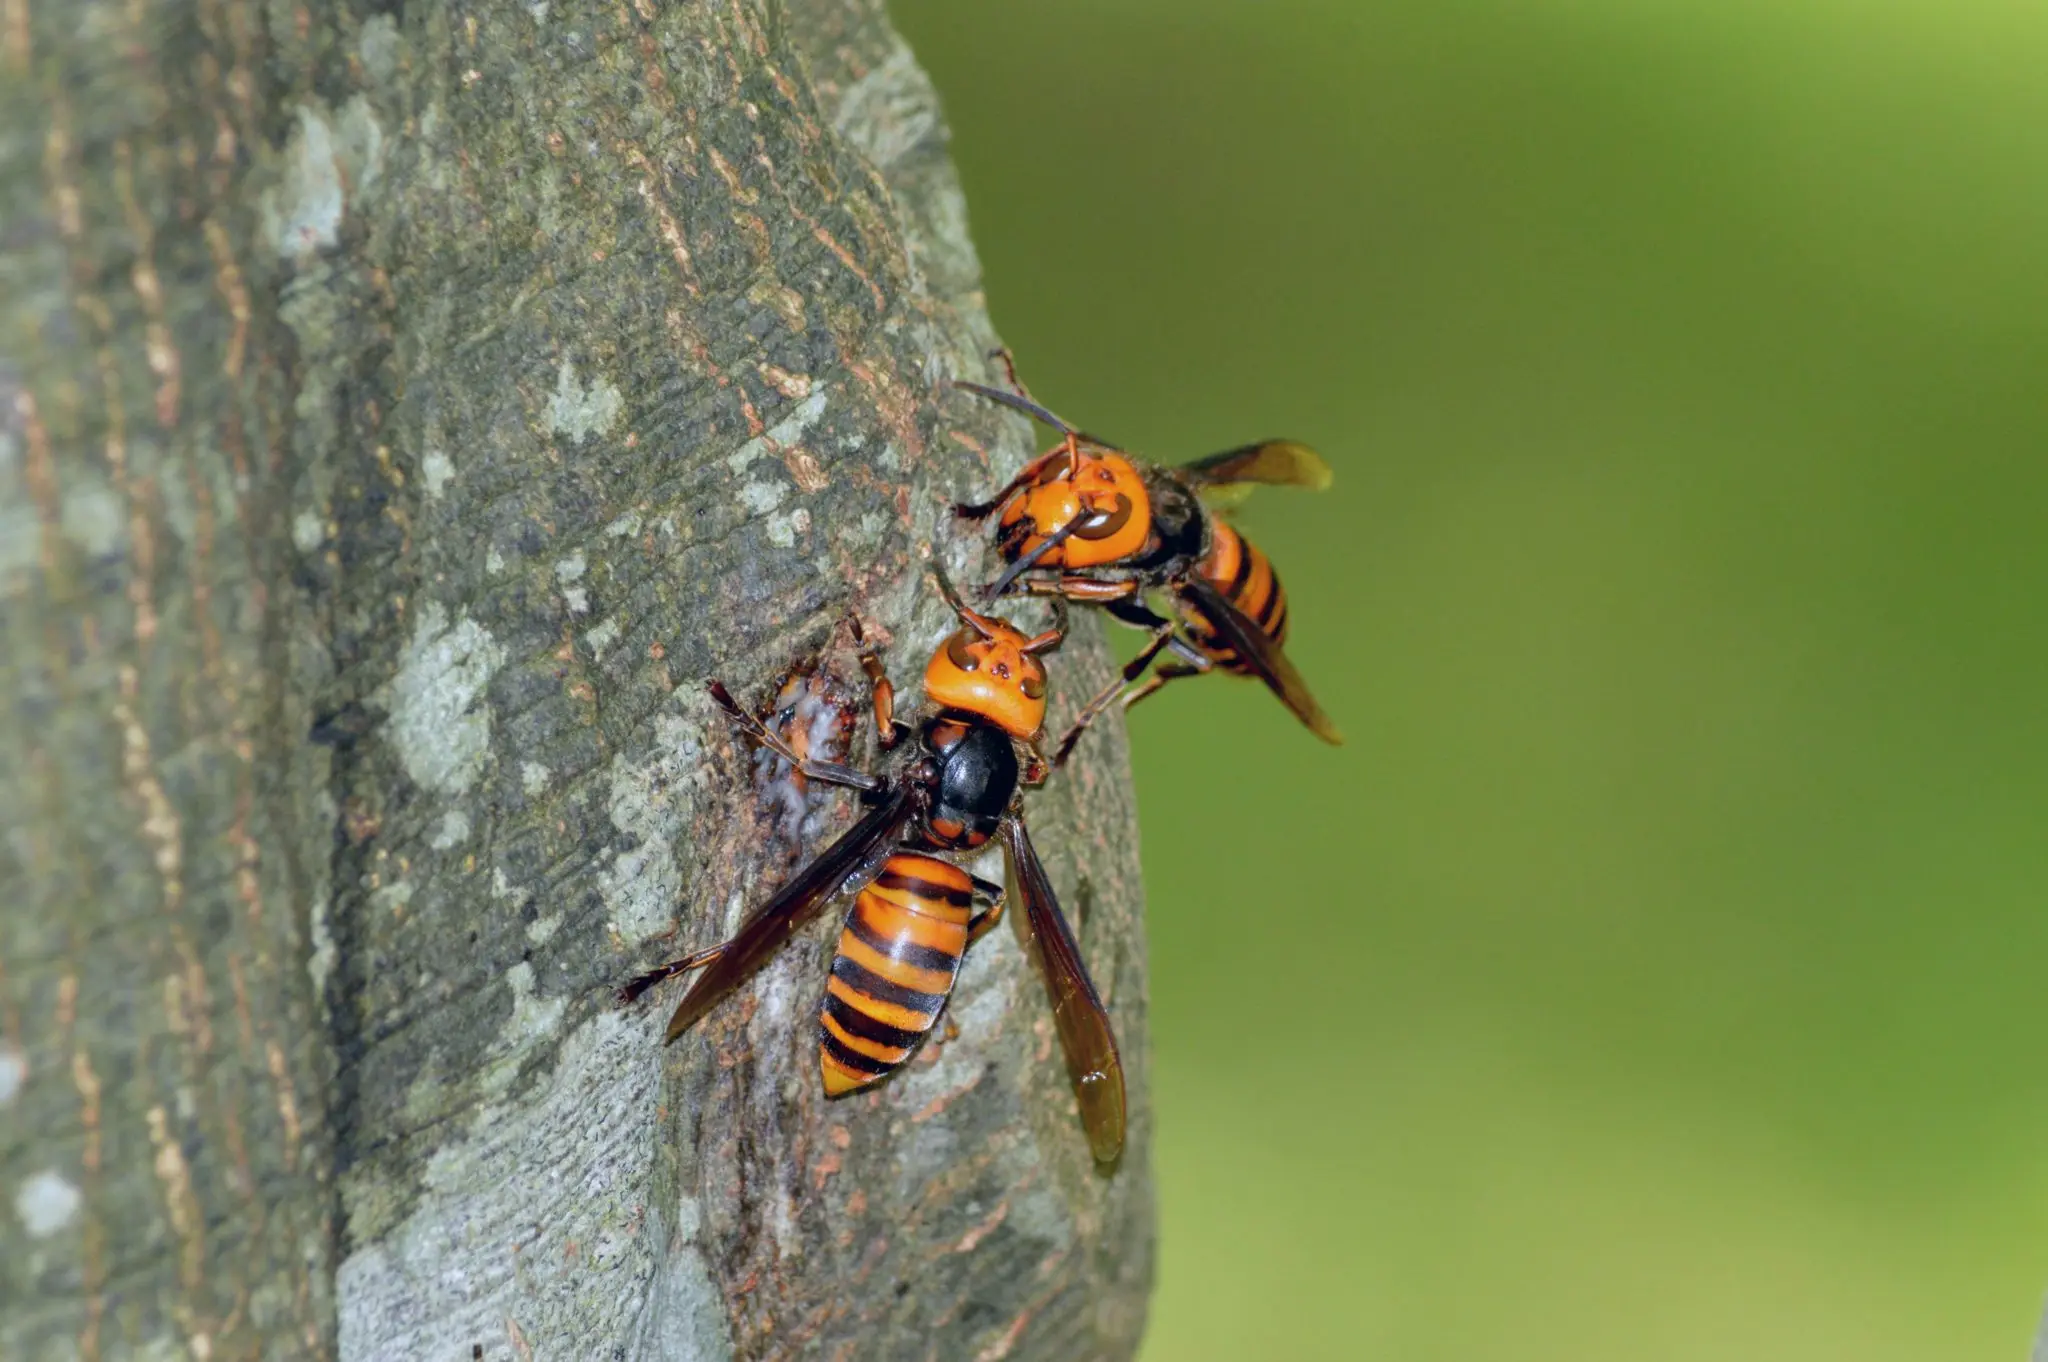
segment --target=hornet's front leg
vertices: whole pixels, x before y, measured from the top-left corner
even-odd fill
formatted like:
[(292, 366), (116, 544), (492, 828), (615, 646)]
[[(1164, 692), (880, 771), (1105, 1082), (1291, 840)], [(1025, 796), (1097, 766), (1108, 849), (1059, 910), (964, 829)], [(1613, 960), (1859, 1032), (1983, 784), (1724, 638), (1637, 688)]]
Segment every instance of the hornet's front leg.
[(1019, 473), (994, 496), (982, 502), (962, 502), (953, 504), (954, 514), (960, 518), (978, 522), (997, 510), (1021, 489), (1041, 479), (1048, 465), (1055, 459), (1062, 456), (1072, 458), (1075, 437), (1069, 436), (1061, 444), (1026, 463)]
[(859, 661), (870, 682), (873, 714), (879, 745), (886, 750), (892, 748), (909, 732), (908, 726), (897, 721), (894, 716), (894, 688), (876, 650), (866, 642), (860, 620), (856, 614), (851, 620), (855, 641), (860, 646)]
[(740, 707), (722, 682), (713, 679), (708, 685), (713, 699), (724, 711), (728, 719), (750, 739), (774, 752), (807, 777), (855, 789), (865, 794), (876, 794), (886, 787), (885, 780), (840, 763), (819, 761), (803, 758), (783, 739), (766, 728), (760, 721)]

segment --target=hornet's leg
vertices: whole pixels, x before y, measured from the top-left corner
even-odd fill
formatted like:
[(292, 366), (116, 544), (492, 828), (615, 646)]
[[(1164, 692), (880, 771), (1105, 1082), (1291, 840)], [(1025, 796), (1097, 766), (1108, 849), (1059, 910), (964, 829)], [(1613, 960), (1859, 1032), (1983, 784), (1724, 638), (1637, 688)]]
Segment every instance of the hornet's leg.
[(852, 788), (870, 794), (885, 789), (886, 782), (880, 778), (839, 763), (809, 760), (799, 756), (790, 745), (741, 708), (721, 682), (713, 679), (708, 685), (712, 695), (733, 724), (756, 743), (773, 751), (807, 777)]
[(1018, 783), (1027, 788), (1037, 788), (1043, 786), (1052, 773), (1053, 766), (1045, 757), (1038, 741), (1035, 739), (1022, 744), (1026, 759)]
[[(1108, 602), (1105, 607), (1108, 614), (1125, 624), (1151, 632), (1168, 625), (1168, 620), (1151, 609), (1136, 595), (1130, 598)], [(1166, 648), (1198, 670), (1206, 670), (1210, 663), (1208, 658), (1180, 632), (1173, 632), (1167, 641)], [(1126, 679), (1135, 679), (1136, 673), (1131, 671)]]
[(1002, 886), (969, 874), (970, 879), (978, 896), (988, 901), (989, 906), (969, 919), (967, 944), (969, 948), (1001, 920), (1004, 911), (1006, 894)]
[(1204, 657), (1199, 666), (1193, 665), (1165, 664), (1156, 669), (1152, 677), (1123, 698), (1123, 706), (1126, 711), (1140, 701), (1156, 692), (1172, 680), (1206, 673), (1215, 665)]
[(897, 722), (894, 717), (894, 690), (876, 650), (867, 645), (858, 616), (853, 616), (851, 622), (856, 642), (861, 646), (859, 657), (861, 665), (871, 684), (873, 714), (879, 743), (885, 749), (892, 748), (908, 731), (908, 727)]
[[(970, 918), (966, 945), (969, 949), (1002, 919), (1005, 905), (1005, 895), (1003, 887), (969, 873), (976, 899), (988, 900), (989, 906)], [(942, 1040), (949, 1042), (958, 1039), (960, 1032), (951, 1015), (952, 1011), (949, 997)]]
[(617, 991), (618, 1001), (631, 1003), (653, 986), (685, 972), (709, 964), (723, 954), (730, 942), (706, 948), (672, 961), (636, 977)]
[(1129, 600), (1142, 594), (1142, 585), (1138, 580), (1105, 581), (1090, 577), (1068, 575), (1055, 578), (1027, 578), (1013, 583), (1008, 594), (1059, 597), (1072, 602), (1101, 605)]
[(1035, 401), (1021, 381), (1016, 370), (1012, 354), (1006, 345), (990, 351), (988, 358), (999, 361), (1003, 366), (1013, 391), (1027, 401)]
[[(1019, 473), (993, 497), (985, 501), (972, 503), (955, 503), (953, 509), (956, 516), (973, 521), (980, 521), (999, 508), (1021, 489), (1041, 478), (1046, 467), (1054, 458), (1070, 455), (1074, 440), (1070, 435), (1063, 443), (1027, 463)], [(1023, 531), (1029, 533), (1028, 523)]]
[(1157, 655), (1173, 641), (1175, 625), (1170, 621), (1162, 621), (1154, 630), (1147, 645), (1123, 667), (1118, 677), (1091, 699), (1061, 740), (1053, 758), (1054, 767), (1063, 766), (1084, 732), (1128, 685), (1140, 677)]

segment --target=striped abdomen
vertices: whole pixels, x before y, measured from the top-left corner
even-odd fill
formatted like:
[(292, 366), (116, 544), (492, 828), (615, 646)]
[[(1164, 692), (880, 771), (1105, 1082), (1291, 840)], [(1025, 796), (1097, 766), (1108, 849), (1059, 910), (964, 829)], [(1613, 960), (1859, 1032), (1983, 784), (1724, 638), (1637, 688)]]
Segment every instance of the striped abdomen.
[[(1197, 571), (1277, 645), (1284, 642), (1288, 623), (1285, 593), (1266, 555), (1220, 519), (1213, 519), (1210, 550), (1197, 565)], [(1234, 649), (1201, 630), (1194, 641), (1219, 665), (1230, 671), (1245, 672), (1247, 668)]]
[(901, 852), (889, 857), (878, 877), (857, 895), (845, 920), (820, 1016), (822, 1077), (829, 1097), (874, 1083), (898, 1067), (933, 1025), (952, 987), (967, 943), (973, 888), (971, 879), (954, 865), (923, 855)]

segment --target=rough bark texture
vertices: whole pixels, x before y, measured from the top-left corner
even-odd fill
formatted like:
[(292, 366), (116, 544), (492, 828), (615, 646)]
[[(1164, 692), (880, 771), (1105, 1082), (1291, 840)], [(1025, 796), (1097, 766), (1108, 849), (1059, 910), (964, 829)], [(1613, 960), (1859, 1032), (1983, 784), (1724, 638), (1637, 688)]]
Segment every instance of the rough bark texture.
[[(722, 936), (800, 851), (700, 690), (711, 673), (759, 698), (795, 663), (850, 675), (844, 614), (858, 605), (908, 690), (945, 622), (919, 566), (921, 545), (970, 578), (982, 549), (941, 507), (1014, 471), (1027, 447), (1023, 423), (936, 390), (993, 342), (931, 89), (872, 0), (300, 2), (269, 0), (0, 0), (0, 1070), (0, 1356), (449, 1358), (1128, 1357), (1152, 1270), (1143, 950), (1133, 808), (1116, 724), (1030, 809), (1034, 828), (1117, 1023), (1131, 1079), (1133, 1138), (1113, 1177), (1090, 1164), (1036, 982), (1007, 932), (972, 953), (950, 1011), (959, 1028), (877, 1092), (828, 1105), (819, 1089), (812, 1018), (834, 927), (822, 922), (681, 1044), (657, 1045), (668, 1001), (622, 1010), (611, 988), (676, 947)], [(1055, 723), (1108, 673), (1091, 624), (1056, 670)], [(846, 822), (844, 801), (817, 795), (804, 847)]]

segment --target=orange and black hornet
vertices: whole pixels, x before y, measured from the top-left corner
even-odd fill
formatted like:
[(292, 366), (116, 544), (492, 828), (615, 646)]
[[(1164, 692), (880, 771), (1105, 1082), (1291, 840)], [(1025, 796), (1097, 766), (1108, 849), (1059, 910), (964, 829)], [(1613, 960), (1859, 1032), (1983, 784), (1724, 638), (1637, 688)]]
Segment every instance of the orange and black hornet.
[[(1116, 682), (1092, 699), (1061, 741), (1054, 763), (1063, 762), (1089, 724), (1123, 691), (1126, 709), (1175, 679), (1216, 669), (1260, 678), (1316, 736), (1335, 745), (1343, 740), (1282, 650), (1289, 624), (1287, 599), (1268, 557), (1204, 504), (1205, 495), (1219, 503), (1252, 484), (1283, 484), (1323, 490), (1331, 483), (1331, 469), (1315, 451), (1294, 441), (1268, 440), (1172, 467), (1139, 462), (1111, 444), (1083, 433), (1034, 401), (1018, 382), (1007, 352), (998, 351), (1013, 384), (1010, 392), (956, 379), (953, 386), (1016, 409), (1059, 431), (1062, 437), (987, 502), (955, 505), (957, 515), (977, 522), (996, 515), (995, 547), (1007, 566), (987, 592), (991, 600), (1012, 589), (1103, 606), (1114, 617), (1152, 635)], [(1178, 620), (1160, 616), (1145, 601), (1154, 590), (1166, 594)], [(1175, 655), (1143, 683), (1133, 686), (1164, 649)]]
[(915, 730), (894, 718), (894, 690), (878, 657), (869, 649), (860, 658), (873, 687), (874, 719), (882, 748), (901, 751), (887, 775), (877, 775), (838, 763), (806, 759), (737, 704), (721, 682), (710, 682), (712, 696), (743, 735), (780, 755), (810, 779), (852, 788), (867, 808), (855, 825), (780, 888), (728, 941), (688, 955), (635, 978), (619, 992), (629, 1002), (666, 978), (703, 967), (670, 1019), (665, 1039), (673, 1041), (718, 1003), (832, 899), (852, 893), (820, 1012), (820, 1070), (828, 1097), (862, 1089), (894, 1073), (930, 1031), (953, 988), (964, 953), (1004, 914), (1006, 891), (943, 859), (1002, 840), (1011, 891), (1022, 901), (1026, 939), (1047, 987), (1086, 1133), (1097, 1161), (1113, 1163), (1122, 1151), (1125, 1125), (1125, 1083), (1109, 1019), (1024, 825), (1020, 787), (1042, 782), (1048, 769), (1036, 746), (1045, 715), (1046, 672), (1041, 658), (1060, 644), (1059, 627), (1029, 638), (1004, 620), (966, 608), (941, 577), (940, 584), (963, 625), (940, 645), (925, 667), (925, 709)]

